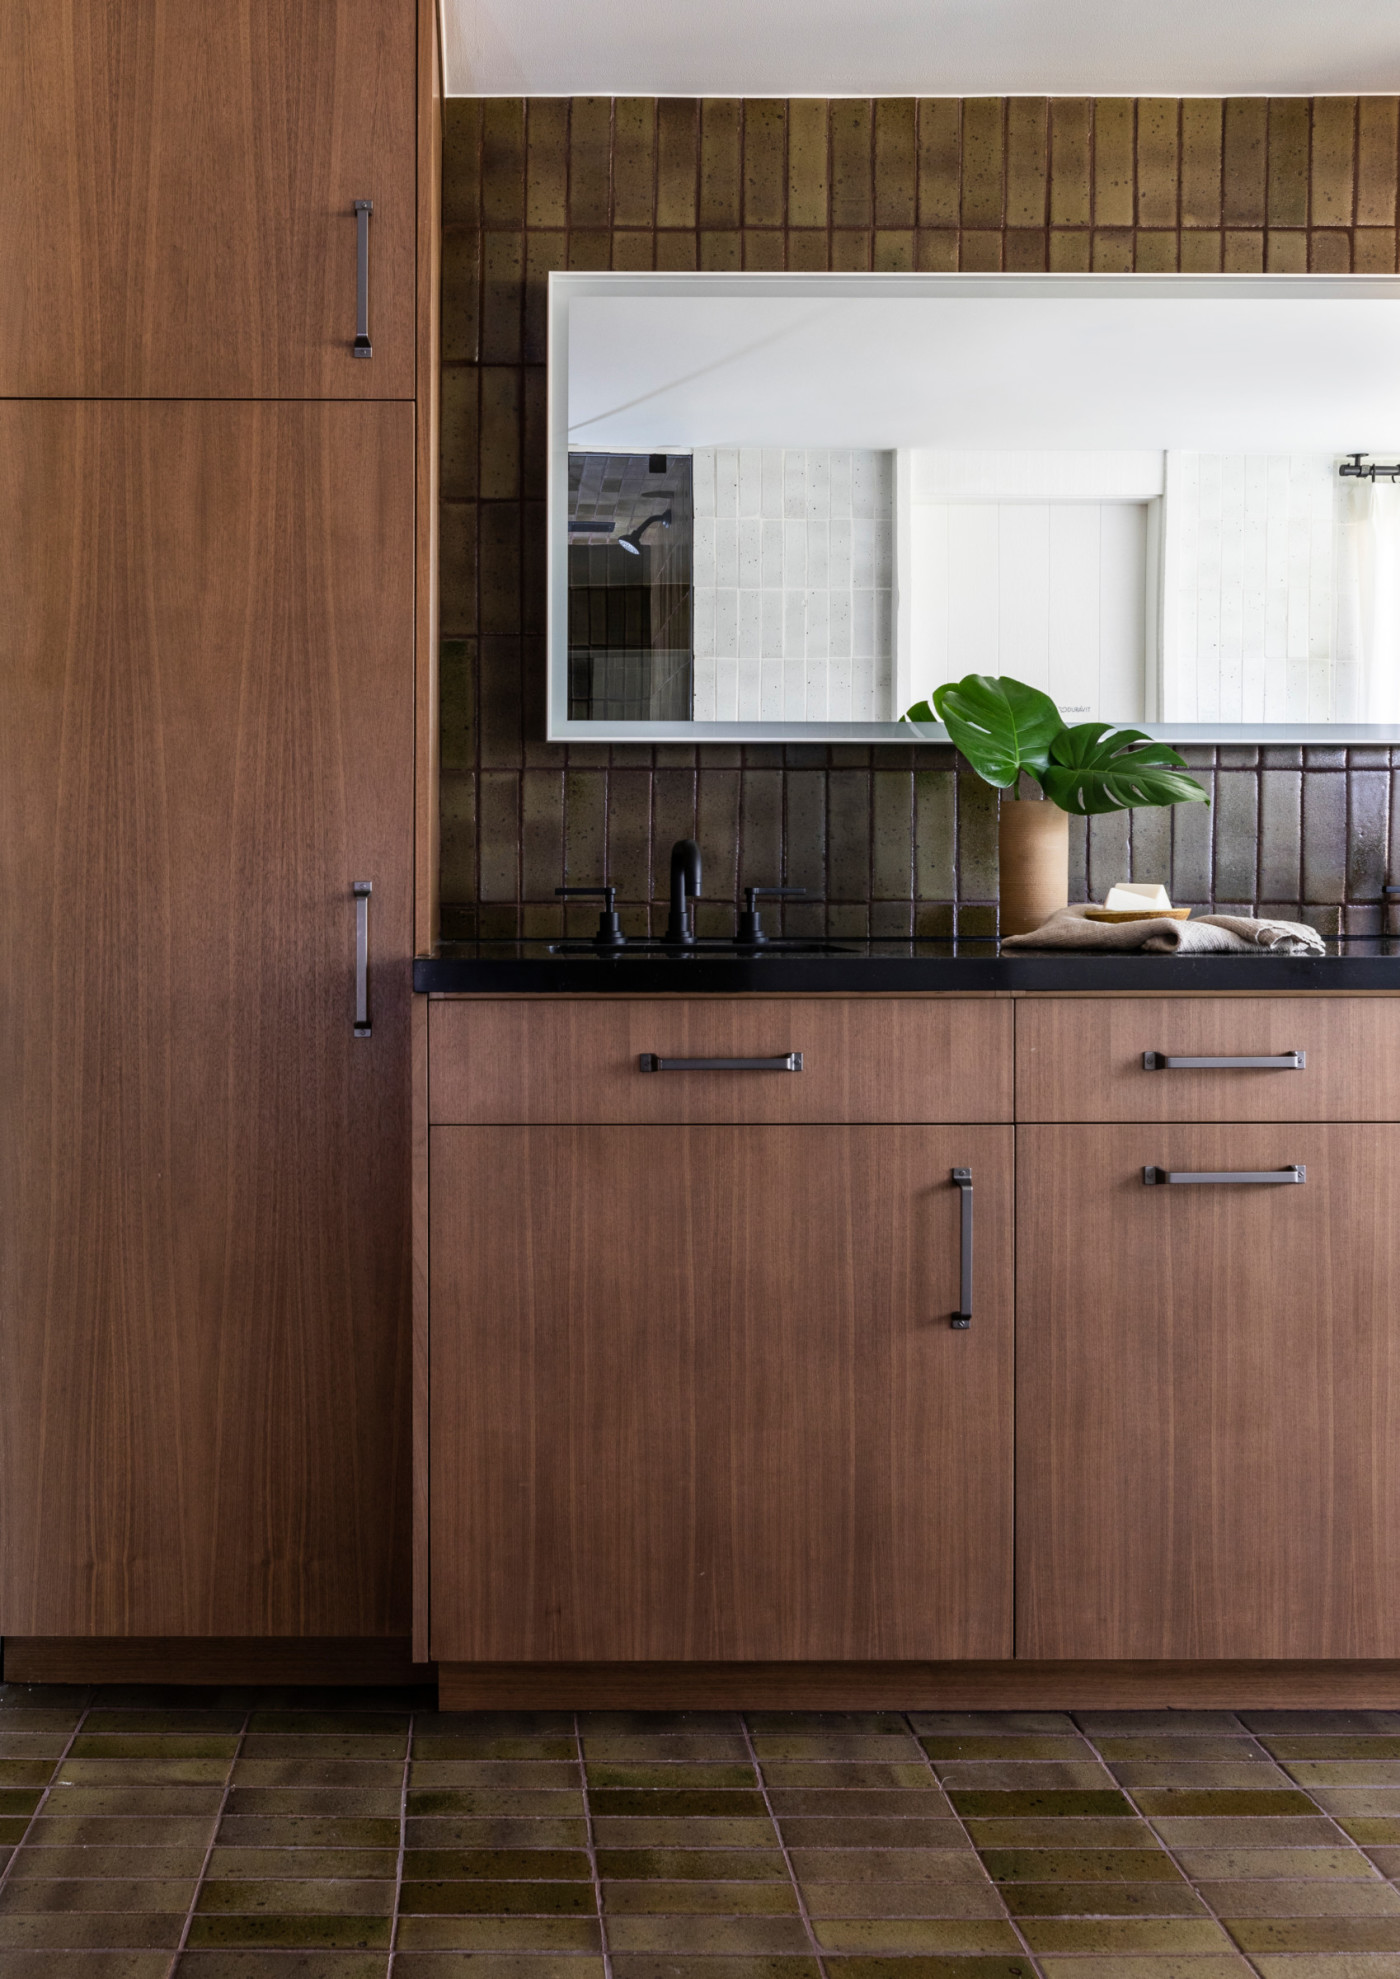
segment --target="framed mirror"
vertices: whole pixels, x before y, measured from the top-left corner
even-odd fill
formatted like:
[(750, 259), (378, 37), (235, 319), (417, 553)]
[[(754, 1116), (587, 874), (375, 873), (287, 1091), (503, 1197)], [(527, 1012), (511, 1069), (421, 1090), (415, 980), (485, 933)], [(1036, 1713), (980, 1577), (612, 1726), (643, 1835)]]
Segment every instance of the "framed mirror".
[(548, 732), (551, 739), (904, 741), (941, 738), (941, 726), (903, 724), (902, 712), (966, 672), (1007, 673), (1048, 690), (1068, 719), (1124, 722), (1173, 741), (1400, 741), (1400, 278), (1381, 276), (618, 274), (552, 274), (549, 293)]

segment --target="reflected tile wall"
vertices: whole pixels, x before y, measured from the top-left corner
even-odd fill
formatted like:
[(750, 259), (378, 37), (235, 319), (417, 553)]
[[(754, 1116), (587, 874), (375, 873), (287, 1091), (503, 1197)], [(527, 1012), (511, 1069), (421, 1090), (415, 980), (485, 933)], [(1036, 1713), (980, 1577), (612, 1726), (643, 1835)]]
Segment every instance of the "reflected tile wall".
[[(694, 832), (706, 854), (702, 931), (729, 932), (739, 882), (806, 885), (810, 898), (787, 906), (788, 931), (884, 935), (994, 932), (996, 796), (939, 748), (546, 745), (544, 735), (545, 278), (550, 268), (981, 269), (1395, 272), (1398, 99), (902, 100), (454, 99), (445, 106), (441, 516), (443, 933), (546, 936), (562, 928), (556, 884), (615, 881), (627, 927), (644, 932), (665, 890), (670, 841)], [(1380, 926), (1386, 872), (1400, 873), (1400, 756), (1383, 749), (1230, 749), (1194, 752), (1215, 804), (1073, 824), (1073, 892), (1086, 898), (1125, 876), (1165, 880), (1181, 903), (1265, 907), (1358, 933)]]

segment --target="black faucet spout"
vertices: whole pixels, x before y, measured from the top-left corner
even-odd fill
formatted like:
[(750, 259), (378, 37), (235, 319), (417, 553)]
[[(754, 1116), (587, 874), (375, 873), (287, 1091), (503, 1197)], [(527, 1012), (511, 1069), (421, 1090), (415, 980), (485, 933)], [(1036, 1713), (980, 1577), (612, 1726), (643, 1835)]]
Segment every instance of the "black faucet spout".
[(670, 865), (670, 911), (664, 939), (670, 945), (692, 945), (695, 939), (691, 903), (699, 897), (702, 879), (701, 851), (693, 839), (682, 839), (673, 843)]

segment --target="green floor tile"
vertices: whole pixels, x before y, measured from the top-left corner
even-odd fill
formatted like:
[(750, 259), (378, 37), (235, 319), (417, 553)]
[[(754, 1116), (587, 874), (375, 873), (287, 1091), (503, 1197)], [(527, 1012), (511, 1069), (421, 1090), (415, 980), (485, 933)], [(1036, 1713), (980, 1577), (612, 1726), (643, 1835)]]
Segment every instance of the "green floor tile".
[(232, 1947), (299, 1950), (320, 1948), (366, 1950), (390, 1947), (393, 1920), (388, 1916), (278, 1915), (198, 1915), (193, 1917), (187, 1942), (191, 1948)]
[(592, 1953), (600, 1950), (600, 1933), (596, 1917), (572, 1918), (412, 1915), (399, 1918), (396, 1946), (401, 1950), (491, 1952), (531, 1952)]
[(1114, 1882), (1103, 1883), (1033, 1884), (1003, 1884), (998, 1888), (1012, 1916), (1152, 1916), (1159, 1917), (1205, 1915), (1207, 1906), (1185, 1881), (1138, 1883)]
[(403, 1879), (414, 1882), (439, 1879), (462, 1880), (591, 1881), (590, 1859), (584, 1851), (517, 1849), (456, 1850), (415, 1848), (404, 1851)]
[(982, 1858), (988, 1873), (995, 1882), (1146, 1881), (1181, 1882), (1182, 1874), (1165, 1851), (1142, 1849), (1115, 1850), (983, 1849)]
[(643, 1879), (725, 1881), (785, 1880), (787, 1873), (781, 1851), (775, 1850), (646, 1850), (600, 1849), (597, 1854), (598, 1876), (608, 1880), (633, 1881)]
[(592, 1883), (511, 1881), (501, 1882), (439, 1879), (403, 1882), (398, 1908), (404, 1913), (579, 1915), (596, 1912), (596, 1900)]
[(839, 1919), (813, 1919), (813, 1932), (821, 1949), (836, 1953), (931, 1953), (967, 1955), (975, 1953), (1016, 1952), (1021, 1948), (1014, 1926), (998, 1918), (974, 1919)]
[(1223, 1918), (1221, 1922), (1244, 1952), (1315, 1952), (1336, 1953), (1354, 1951), (1400, 1953), (1400, 1917), (1243, 1918)]

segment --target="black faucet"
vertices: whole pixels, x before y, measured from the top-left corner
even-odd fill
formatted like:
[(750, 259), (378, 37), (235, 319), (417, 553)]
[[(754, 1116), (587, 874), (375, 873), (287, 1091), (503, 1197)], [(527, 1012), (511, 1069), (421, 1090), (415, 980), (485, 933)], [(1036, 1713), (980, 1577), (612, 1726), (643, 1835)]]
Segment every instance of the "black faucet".
[(693, 945), (695, 940), (692, 911), (689, 903), (699, 897), (702, 877), (701, 853), (698, 845), (693, 839), (682, 839), (673, 843), (670, 865), (670, 910), (664, 940), (669, 945)]

